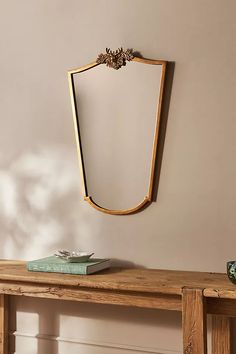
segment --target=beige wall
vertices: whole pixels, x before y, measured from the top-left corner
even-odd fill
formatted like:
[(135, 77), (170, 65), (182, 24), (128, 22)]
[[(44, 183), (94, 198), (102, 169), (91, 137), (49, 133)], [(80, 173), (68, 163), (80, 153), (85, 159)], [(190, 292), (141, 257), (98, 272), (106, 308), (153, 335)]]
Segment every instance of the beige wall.
[[(147, 267), (224, 271), (226, 261), (235, 258), (235, 239), (236, 173), (235, 106), (236, 4), (234, 0), (178, 0), (84, 0), (40, 0), (2, 1), (0, 25), (0, 73), (0, 230), (1, 244), (0, 257), (29, 259), (43, 256), (61, 247), (76, 247), (95, 251), (97, 255), (125, 260)], [(107, 46), (114, 48), (121, 46), (134, 48), (147, 57), (157, 59), (162, 58), (176, 63), (157, 202), (139, 214), (123, 217), (110, 216), (96, 212), (83, 201), (80, 194), (80, 183), (66, 73), (67, 69), (86, 64)], [(23, 299), (12, 304), (18, 308), (17, 325), (17, 354), (77, 353), (80, 349), (83, 354), (166, 353), (181, 353), (180, 317), (176, 314), (134, 309), (120, 309), (116, 307), (40, 301), (27, 302)], [(39, 333), (41, 339), (36, 346), (35, 336)]]

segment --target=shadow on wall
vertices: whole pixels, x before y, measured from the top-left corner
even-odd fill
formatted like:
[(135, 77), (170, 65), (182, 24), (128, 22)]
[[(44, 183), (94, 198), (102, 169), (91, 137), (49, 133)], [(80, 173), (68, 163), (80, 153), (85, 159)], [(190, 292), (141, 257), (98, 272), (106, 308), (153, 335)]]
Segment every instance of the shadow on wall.
[[(31, 299), (22, 297), (18, 302), (12, 299), (11, 306), (11, 310), (18, 313), (19, 319), (13, 316), (11, 317), (10, 326), (10, 353), (14, 353), (15, 348), (14, 337), (16, 333), (16, 339), (22, 338), (24, 342), (28, 341), (30, 347), (31, 353), (43, 354), (47, 353), (54, 354), (59, 354), (61, 350), (60, 346), (70, 342), (70, 348), (77, 348), (71, 351), (77, 353), (80, 347), (82, 353), (100, 352), (108, 353), (121, 352), (119, 347), (123, 347), (122, 352), (139, 353), (155, 353), (159, 352), (158, 348), (151, 347), (148, 340), (146, 346), (142, 348), (145, 342), (142, 338), (137, 338), (137, 333), (142, 333), (143, 327), (149, 328), (149, 333), (145, 336), (152, 338), (158, 330), (160, 325), (171, 331), (177, 331), (181, 323), (181, 314), (173, 311), (165, 311), (165, 317), (162, 310), (145, 309), (132, 307), (121, 307), (116, 305), (112, 305), (83, 303), (75, 303), (67, 300), (63, 305), (60, 300), (38, 299)], [(18, 327), (26, 327), (16, 331), (16, 322), (20, 322)], [(181, 338), (179, 335), (179, 345), (181, 348)], [(28, 323), (24, 322), (27, 315)], [(137, 346), (130, 344), (135, 342)], [(159, 345), (157, 340), (156, 346)]]
[(80, 196), (79, 192), (80, 184), (80, 179), (77, 162), (73, 157), (75, 152), (70, 149), (56, 146), (42, 148), (37, 151), (23, 153), (7, 162), (0, 169), (0, 227), (1, 251), (0, 257), (4, 258), (25, 259), (30, 259), (44, 256), (45, 252), (54, 251), (59, 248), (67, 247), (72, 248), (80, 247), (77, 242), (80, 232), (84, 235), (88, 235), (90, 231), (86, 216), (86, 207), (78, 212)]

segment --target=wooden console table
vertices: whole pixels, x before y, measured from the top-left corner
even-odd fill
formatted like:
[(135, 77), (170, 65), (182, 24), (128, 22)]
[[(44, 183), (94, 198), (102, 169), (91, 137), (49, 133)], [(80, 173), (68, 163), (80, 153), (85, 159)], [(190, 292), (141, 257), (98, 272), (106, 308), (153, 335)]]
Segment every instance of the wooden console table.
[(213, 314), (212, 347), (212, 354), (231, 354), (230, 337), (230, 317), (236, 316), (236, 287), (230, 282), (225, 274), (147, 269), (126, 269), (114, 268), (94, 275), (84, 276), (67, 275), (52, 273), (27, 272), (25, 262), (19, 261), (0, 261), (0, 354), (10, 354), (8, 350), (8, 301), (9, 295), (23, 296), (78, 301), (157, 309), (182, 311), (183, 335), (183, 354), (207, 354), (206, 323), (206, 314)]

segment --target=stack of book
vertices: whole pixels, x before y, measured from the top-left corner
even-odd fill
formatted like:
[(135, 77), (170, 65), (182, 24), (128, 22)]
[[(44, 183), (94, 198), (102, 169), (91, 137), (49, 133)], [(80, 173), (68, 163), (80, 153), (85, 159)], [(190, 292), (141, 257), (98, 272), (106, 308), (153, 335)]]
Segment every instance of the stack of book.
[(95, 273), (108, 268), (112, 265), (110, 259), (105, 259), (91, 258), (87, 261), (82, 263), (76, 262), (68, 262), (62, 259), (55, 256), (51, 256), (44, 258), (27, 262), (27, 267), (28, 271), (43, 272), (51, 272), (69, 274), (76, 274), (87, 275)]

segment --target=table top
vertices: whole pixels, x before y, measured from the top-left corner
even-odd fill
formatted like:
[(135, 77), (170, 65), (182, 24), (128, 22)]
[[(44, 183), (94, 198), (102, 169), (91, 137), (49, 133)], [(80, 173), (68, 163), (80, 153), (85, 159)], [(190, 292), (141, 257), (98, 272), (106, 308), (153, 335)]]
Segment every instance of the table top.
[(74, 275), (54, 273), (36, 272), (27, 271), (26, 266), (26, 262), (22, 261), (0, 260), (0, 282), (20, 282), (34, 284), (45, 284), (57, 286), (67, 286), (81, 288), (91, 288), (109, 290), (129, 291), (151, 293), (157, 293), (181, 295), (183, 287), (192, 288), (199, 288), (204, 289), (204, 295), (208, 297), (213, 297), (236, 298), (236, 286), (230, 282), (226, 274), (220, 273), (215, 273), (188, 271), (164, 270), (156, 269), (134, 268), (113, 268), (91, 275)]

